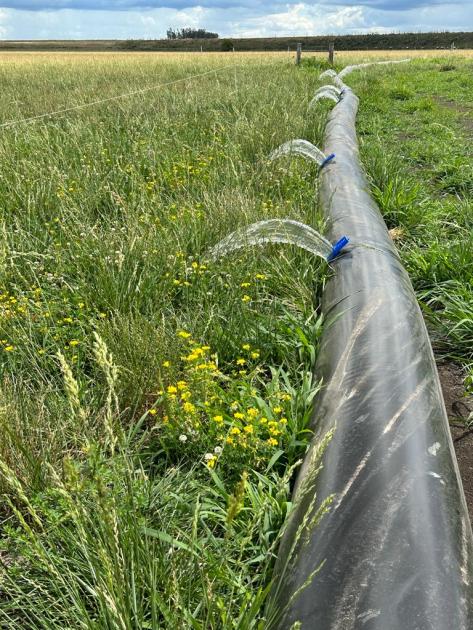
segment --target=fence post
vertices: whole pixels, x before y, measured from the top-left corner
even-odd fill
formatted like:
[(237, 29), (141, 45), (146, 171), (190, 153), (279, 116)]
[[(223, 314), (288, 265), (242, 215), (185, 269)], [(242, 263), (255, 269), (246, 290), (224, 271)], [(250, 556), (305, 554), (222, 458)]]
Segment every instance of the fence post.
[(296, 60), (296, 65), (300, 65), (302, 53), (302, 43), (297, 43)]
[(331, 65), (335, 64), (334, 63), (334, 42), (330, 42), (329, 44), (328, 51), (328, 60)]

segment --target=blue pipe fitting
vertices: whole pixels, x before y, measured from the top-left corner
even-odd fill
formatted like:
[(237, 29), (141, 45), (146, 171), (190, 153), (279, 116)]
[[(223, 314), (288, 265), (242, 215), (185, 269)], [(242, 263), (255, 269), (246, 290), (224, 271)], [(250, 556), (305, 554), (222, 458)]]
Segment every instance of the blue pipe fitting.
[(332, 260), (336, 258), (343, 249), (349, 242), (349, 238), (345, 236), (343, 236), (340, 240), (333, 245), (332, 251), (328, 257), (327, 258), (327, 262), (331, 262)]
[(323, 161), (320, 166), (320, 170), (321, 170), (336, 157), (334, 153), (328, 155)]

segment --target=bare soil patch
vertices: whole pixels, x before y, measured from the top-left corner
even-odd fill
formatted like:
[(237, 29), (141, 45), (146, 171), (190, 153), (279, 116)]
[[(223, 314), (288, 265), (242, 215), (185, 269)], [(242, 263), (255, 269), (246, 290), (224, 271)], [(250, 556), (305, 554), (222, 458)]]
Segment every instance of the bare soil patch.
[(471, 521), (473, 522), (473, 430), (469, 430), (464, 426), (468, 417), (473, 410), (473, 396), (467, 396), (463, 383), (464, 374), (461, 368), (454, 363), (443, 363), (438, 366), (438, 370), (449, 420), (451, 425), (451, 431), (460, 472)]
[(433, 96), (434, 100), (441, 106), (454, 111), (458, 114), (458, 118), (461, 125), (468, 134), (468, 135), (473, 136), (473, 108), (459, 103), (454, 100), (439, 96)]

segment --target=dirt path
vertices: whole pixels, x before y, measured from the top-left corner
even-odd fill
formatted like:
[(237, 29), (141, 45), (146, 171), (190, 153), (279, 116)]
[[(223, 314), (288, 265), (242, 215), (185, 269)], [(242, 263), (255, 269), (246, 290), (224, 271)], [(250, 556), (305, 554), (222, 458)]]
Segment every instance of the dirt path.
[(468, 433), (464, 426), (466, 420), (473, 411), (473, 396), (467, 397), (463, 384), (463, 374), (460, 367), (453, 363), (443, 363), (438, 366), (439, 374), (452, 433), (458, 463), (471, 519), (473, 523), (473, 431)]

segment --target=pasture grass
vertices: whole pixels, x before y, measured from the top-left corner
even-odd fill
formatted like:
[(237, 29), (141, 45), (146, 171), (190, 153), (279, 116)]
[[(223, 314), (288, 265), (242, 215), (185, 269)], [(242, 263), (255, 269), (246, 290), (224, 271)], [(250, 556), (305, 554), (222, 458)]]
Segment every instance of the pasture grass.
[(268, 163), (268, 153), (286, 140), (301, 136), (320, 143), (324, 117), (307, 117), (305, 108), (318, 80), (311, 70), (296, 72), (289, 62), (253, 56), (232, 58), (233, 68), (219, 56), (161, 56), (1, 55), (0, 72), (4, 92), (0, 108), (0, 125), (173, 81), (217, 69), (214, 73), (45, 119), (0, 127), (0, 197), (2, 242), (0, 265), (1, 488), (3, 496), (1, 628), (261, 628), (269, 579), (281, 528), (289, 509), (291, 476), (311, 437), (307, 429), (312, 399), (319, 385), (311, 378), (321, 327), (317, 306), (327, 266), (292, 246), (246, 251), (215, 262), (208, 259), (209, 248), (234, 229), (264, 218), (284, 216), (322, 227), (316, 204), (315, 168), (300, 162)]
[(473, 155), (471, 142), (473, 135), (473, 94), (471, 90), (471, 61), (466, 57), (434, 56), (428, 59), (398, 66), (394, 72), (382, 72), (377, 68), (351, 75), (350, 82), (360, 96), (360, 110), (358, 124), (362, 158), (370, 179), (373, 194), (383, 213), (388, 226), (398, 234), (397, 245), (415, 288), (427, 322), (437, 357), (453, 360), (463, 366), (467, 386), (471, 389), (473, 370), (473, 250), (471, 239), (473, 231)]
[[(2, 241), (0, 252), (0, 447), (2, 507), (0, 626), (9, 629), (267, 628), (273, 610), (267, 599), (275, 551), (289, 509), (291, 480), (310, 438), (307, 426), (318, 385), (311, 378), (322, 325), (317, 308), (328, 268), (305, 253), (289, 246), (247, 250), (216, 262), (208, 259), (209, 248), (235, 228), (270, 217), (294, 218), (324, 231), (317, 209), (316, 170), (301, 161), (268, 163), (269, 152), (288, 139), (305, 138), (320, 146), (328, 104), (306, 113), (325, 61), (310, 60), (297, 70), (288, 55), (1, 54), (0, 77), (5, 90), (0, 105), (0, 124), (147, 88), (234, 64), (219, 72), (30, 123), (0, 127), (0, 198)], [(471, 153), (460, 110), (441, 103), (440, 96), (471, 107), (466, 81), (471, 62), (456, 55), (452, 70), (452, 56), (415, 61), (412, 65), (368, 69), (346, 79), (362, 97), (359, 124), (362, 155), (374, 193), (390, 228), (396, 228), (399, 247), (421, 301), (438, 351), (453, 356), (467, 368), (471, 360)], [(373, 57), (365, 54), (336, 57), (339, 66)]]

